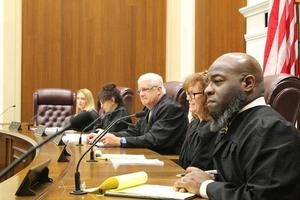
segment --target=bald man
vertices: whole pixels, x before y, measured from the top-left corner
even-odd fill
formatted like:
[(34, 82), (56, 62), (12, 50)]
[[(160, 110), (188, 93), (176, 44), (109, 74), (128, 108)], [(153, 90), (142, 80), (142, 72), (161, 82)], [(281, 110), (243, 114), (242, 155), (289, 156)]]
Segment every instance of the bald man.
[(211, 126), (211, 130), (218, 131), (218, 135), (213, 156), (214, 166), (219, 175), (214, 176), (197, 168), (191, 167), (186, 169), (187, 175), (174, 183), (175, 190), (192, 192), (202, 197), (217, 200), (251, 200), (300, 199), (300, 134), (291, 123), (287, 122), (284, 118), (270, 107), (266, 105), (264, 98), (263, 75), (259, 63), (252, 57), (243, 53), (229, 53), (221, 56), (213, 63), (209, 69), (209, 84), (205, 90), (207, 97), (207, 105), (210, 113), (214, 120)]

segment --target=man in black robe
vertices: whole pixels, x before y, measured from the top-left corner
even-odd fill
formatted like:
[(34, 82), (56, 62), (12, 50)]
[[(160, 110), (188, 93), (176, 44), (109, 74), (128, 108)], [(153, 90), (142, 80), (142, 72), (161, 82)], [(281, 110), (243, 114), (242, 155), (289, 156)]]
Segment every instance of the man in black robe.
[(265, 103), (264, 96), (263, 77), (260, 65), (254, 58), (246, 54), (240, 53), (229, 53), (221, 56), (213, 63), (209, 70), (209, 84), (205, 90), (207, 97), (207, 105), (211, 115), (214, 120), (211, 126), (211, 130), (219, 132), (213, 155), (214, 165), (219, 174), (215, 177), (195, 167), (191, 167), (186, 170), (187, 175), (174, 183), (175, 188), (180, 191), (188, 191), (213, 200), (251, 200), (300, 199), (300, 136), (295, 127)]
[[(188, 118), (186, 113), (181, 105), (170, 97), (167, 96), (166, 93), (161, 76), (153, 73), (147, 73), (140, 76), (138, 80), (138, 93), (142, 104), (145, 106), (146, 116), (140, 119), (135, 125), (131, 126), (125, 131), (110, 133), (106, 134), (101, 141), (103, 142), (104, 146), (108, 147), (119, 146), (126, 148), (133, 147), (148, 148), (162, 154), (179, 154), (183, 141), (184, 141), (188, 124)], [(88, 141), (92, 141), (95, 135), (88, 135)]]

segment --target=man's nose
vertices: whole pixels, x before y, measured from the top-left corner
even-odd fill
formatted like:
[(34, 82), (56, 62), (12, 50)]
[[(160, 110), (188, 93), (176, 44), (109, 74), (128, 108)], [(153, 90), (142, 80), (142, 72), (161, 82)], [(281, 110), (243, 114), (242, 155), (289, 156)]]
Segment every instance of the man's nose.
[(210, 82), (205, 89), (204, 92), (207, 96), (208, 96), (213, 94), (213, 90), (212, 85)]

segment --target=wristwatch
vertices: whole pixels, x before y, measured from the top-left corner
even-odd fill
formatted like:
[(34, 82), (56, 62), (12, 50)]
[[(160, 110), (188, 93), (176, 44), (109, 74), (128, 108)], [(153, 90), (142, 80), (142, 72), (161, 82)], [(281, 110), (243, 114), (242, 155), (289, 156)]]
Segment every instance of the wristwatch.
[(127, 142), (125, 137), (121, 137), (120, 142), (120, 146), (122, 147), (126, 146), (126, 144)]

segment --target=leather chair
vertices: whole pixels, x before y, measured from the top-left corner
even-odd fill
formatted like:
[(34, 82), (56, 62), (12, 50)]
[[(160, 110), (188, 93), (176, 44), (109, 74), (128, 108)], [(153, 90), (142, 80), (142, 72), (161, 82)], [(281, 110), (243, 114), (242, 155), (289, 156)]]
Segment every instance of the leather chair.
[(289, 121), (294, 124), (297, 122), (298, 129), (299, 131), (300, 125), (300, 87), (300, 79), (295, 76), (287, 74), (279, 74), (275, 75), (265, 76), (264, 79), (265, 95), (264, 95), (266, 102), (284, 117)]
[(164, 85), (166, 89), (166, 94), (171, 97), (176, 101), (180, 103), (183, 107), (186, 112), (188, 112), (189, 108), (189, 104), (186, 98), (186, 94), (184, 89), (183, 88), (183, 83), (179, 81), (168, 81), (170, 82), (165, 82)]
[[(183, 82), (177, 81), (169, 81), (164, 83), (164, 87), (166, 88), (166, 94), (171, 97), (176, 101), (181, 104), (184, 110), (188, 113), (189, 109), (189, 104), (186, 98), (186, 94), (184, 89), (183, 88)], [(179, 155), (164, 155), (167, 159), (171, 160), (176, 163), (178, 164), (179, 159)]]
[(36, 90), (33, 94), (33, 106), (34, 116), (32, 120), (30, 120), (34, 122), (34, 125), (44, 125), (47, 127), (61, 127), (65, 125), (75, 113), (76, 107), (76, 93), (68, 89), (52, 88), (44, 88)]
[[(117, 89), (119, 89), (120, 93), (124, 103), (125, 108), (127, 109), (128, 113), (131, 113), (132, 111), (133, 102), (134, 94), (133, 90), (131, 88), (127, 87), (118, 86)], [(99, 95), (98, 95), (97, 108), (100, 114), (102, 112), (101, 110), (101, 106), (100, 102)], [(100, 93), (101, 92), (100, 90), (98, 94)]]

